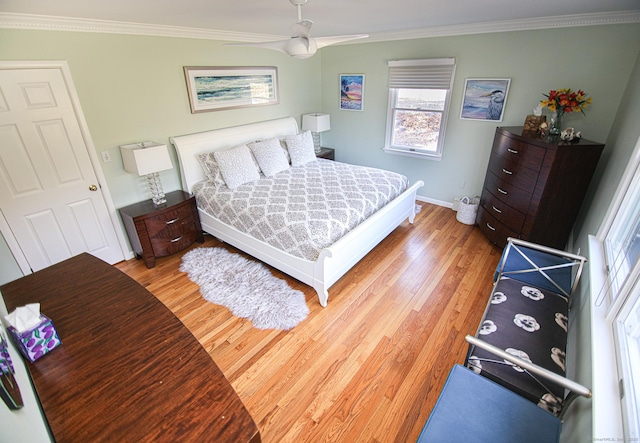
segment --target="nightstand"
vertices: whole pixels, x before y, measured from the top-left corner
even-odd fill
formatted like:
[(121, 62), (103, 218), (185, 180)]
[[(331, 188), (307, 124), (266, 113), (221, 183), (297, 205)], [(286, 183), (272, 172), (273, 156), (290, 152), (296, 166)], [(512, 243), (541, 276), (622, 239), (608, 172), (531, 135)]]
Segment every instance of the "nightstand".
[(173, 254), (187, 247), (196, 241), (203, 244), (204, 240), (196, 205), (195, 197), (182, 191), (174, 191), (166, 194), (167, 203), (157, 207), (149, 200), (118, 209), (132, 247), (138, 258), (142, 258), (148, 268), (154, 267), (156, 258)]
[(317, 158), (322, 158), (330, 160), (335, 160), (335, 149), (331, 148), (321, 147), (321, 151), (319, 153), (315, 153)]

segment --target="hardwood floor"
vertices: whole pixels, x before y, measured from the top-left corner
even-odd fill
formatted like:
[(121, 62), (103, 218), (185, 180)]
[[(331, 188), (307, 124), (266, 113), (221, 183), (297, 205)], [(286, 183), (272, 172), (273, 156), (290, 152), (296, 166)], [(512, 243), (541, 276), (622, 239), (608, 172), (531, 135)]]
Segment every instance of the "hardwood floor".
[[(232, 316), (226, 308), (208, 303), (201, 298), (198, 287), (179, 271), (182, 252), (159, 260), (155, 268), (147, 269), (142, 261), (132, 259), (116, 266), (141, 283), (174, 312), (206, 349), (234, 387), (259, 427), (263, 442), (410, 442), (416, 440), (437, 398), (452, 365), (464, 361), (466, 350), (465, 334), (475, 333), (490, 293), (493, 273), (501, 251), (490, 245), (477, 228), (457, 222), (453, 210), (423, 203), (414, 225), (404, 222), (330, 289), (328, 307), (321, 308), (313, 289), (275, 270), (274, 275), (287, 280), (291, 286), (304, 292), (311, 312), (306, 320), (290, 331), (257, 330), (249, 322)], [(222, 246), (237, 251), (206, 235), (204, 247)]]

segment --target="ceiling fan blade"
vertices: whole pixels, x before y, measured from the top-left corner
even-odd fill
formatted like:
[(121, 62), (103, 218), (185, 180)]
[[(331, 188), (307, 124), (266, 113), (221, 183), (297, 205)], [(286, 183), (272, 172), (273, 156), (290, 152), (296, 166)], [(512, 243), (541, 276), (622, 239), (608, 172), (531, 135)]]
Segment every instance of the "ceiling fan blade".
[(309, 37), (310, 35), (311, 28), (314, 23), (310, 20), (300, 20), (290, 27), (292, 31), (295, 36), (305, 37)]
[(295, 58), (302, 59), (310, 57), (314, 55), (318, 48), (314, 39), (312, 38), (300, 37), (296, 36), (286, 40), (266, 42), (246, 43), (226, 43), (225, 46), (237, 46), (254, 47), (279, 51)]
[(320, 37), (316, 37), (315, 39), (318, 49), (331, 45), (348, 41), (358, 39), (362, 39), (370, 36), (367, 34), (360, 34), (358, 35), (344, 35), (340, 36)]
[(290, 39), (285, 40), (264, 42), (259, 42), (237, 43), (225, 43), (225, 46), (237, 46), (254, 47), (279, 51), (287, 54), (287, 47)]

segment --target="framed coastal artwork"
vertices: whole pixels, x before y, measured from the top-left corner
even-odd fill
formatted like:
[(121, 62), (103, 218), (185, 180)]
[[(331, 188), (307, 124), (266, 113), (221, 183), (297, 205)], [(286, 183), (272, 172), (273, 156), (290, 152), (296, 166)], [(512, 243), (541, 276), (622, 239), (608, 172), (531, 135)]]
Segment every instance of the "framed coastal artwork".
[(279, 103), (278, 90), (277, 67), (201, 67), (185, 66), (184, 70), (191, 109), (192, 113), (206, 112), (227, 109), (275, 104)]
[(340, 110), (359, 111), (363, 111), (364, 86), (365, 76), (362, 74), (340, 74)]
[(506, 103), (510, 84), (510, 78), (490, 79), (478, 79), (470, 78), (465, 80), (465, 85), (460, 117), (462, 119), (491, 121), (496, 122), (501, 122), (503, 118)]

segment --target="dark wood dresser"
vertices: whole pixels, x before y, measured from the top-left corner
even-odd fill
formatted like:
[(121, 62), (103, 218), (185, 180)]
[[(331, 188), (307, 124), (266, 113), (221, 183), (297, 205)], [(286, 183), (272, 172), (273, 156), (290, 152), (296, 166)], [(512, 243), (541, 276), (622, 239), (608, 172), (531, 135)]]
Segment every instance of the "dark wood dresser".
[(154, 267), (156, 258), (173, 254), (189, 246), (195, 242), (203, 243), (204, 239), (194, 196), (179, 190), (171, 192), (166, 195), (166, 204), (155, 206), (151, 199), (122, 208), (119, 211), (133, 250), (139, 257), (143, 258), (148, 269)]
[(556, 137), (539, 136), (535, 131), (526, 131), (521, 127), (497, 127), (476, 220), (479, 227), (490, 241), (500, 247), (505, 247), (507, 237), (519, 238), (559, 249), (564, 249), (601, 154), (604, 148), (603, 144), (583, 139), (576, 142), (565, 142)]
[(179, 319), (154, 296), (137, 282), (114, 267), (85, 253), (4, 285), (0, 288), (9, 312), (28, 303), (41, 302), (41, 313), (51, 318), (63, 343), (33, 363), (26, 363), (32, 382), (54, 440), (59, 443), (96, 442), (217, 442), (222, 443), (261, 442), (258, 428), (235, 391), (211, 357)]

